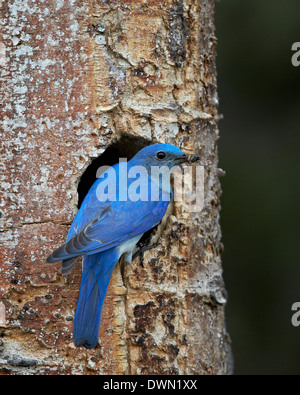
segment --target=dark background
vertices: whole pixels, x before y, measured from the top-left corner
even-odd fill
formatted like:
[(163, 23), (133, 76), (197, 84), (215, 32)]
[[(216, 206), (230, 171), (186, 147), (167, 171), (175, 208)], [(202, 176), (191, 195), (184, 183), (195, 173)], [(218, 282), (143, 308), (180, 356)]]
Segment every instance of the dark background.
[(300, 234), (299, 230), (300, 210), (299, 195), (300, 149), (300, 67), (294, 67), (291, 62), (293, 42), (300, 42), (300, 0), (223, 0), (216, 4), (216, 35), (218, 40), (217, 59), (220, 112), (225, 117), (219, 124), (221, 137), (219, 144), (220, 167), (228, 174), (221, 179), (223, 188), (221, 221), (225, 251), (223, 255), (224, 276), (229, 297), (226, 313), (228, 330), (231, 337), (235, 363), (235, 374), (300, 374), (300, 328), (291, 325), (291, 307), (294, 302), (300, 302)]

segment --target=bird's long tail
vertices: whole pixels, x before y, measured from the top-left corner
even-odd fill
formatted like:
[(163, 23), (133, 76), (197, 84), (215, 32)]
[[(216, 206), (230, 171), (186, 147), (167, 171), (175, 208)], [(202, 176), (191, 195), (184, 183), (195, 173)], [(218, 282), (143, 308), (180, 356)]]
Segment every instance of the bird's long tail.
[(108, 250), (101, 253), (85, 256), (83, 258), (83, 267), (80, 293), (73, 326), (73, 337), (75, 345), (78, 346), (82, 345), (86, 348), (95, 348), (98, 343), (102, 308), (105, 295), (112, 273), (113, 269), (118, 258), (113, 250)]

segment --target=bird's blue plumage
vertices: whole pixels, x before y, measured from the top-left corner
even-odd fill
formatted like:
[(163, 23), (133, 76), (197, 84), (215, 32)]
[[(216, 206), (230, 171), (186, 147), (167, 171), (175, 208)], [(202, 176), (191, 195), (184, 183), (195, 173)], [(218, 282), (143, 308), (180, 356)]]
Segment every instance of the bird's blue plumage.
[[(111, 201), (101, 201), (99, 194), (104, 193), (102, 188), (105, 178), (98, 178), (89, 191), (72, 223), (65, 244), (53, 252), (48, 258), (47, 262), (63, 261), (62, 268), (63, 273), (67, 274), (72, 270), (78, 256), (83, 255), (83, 265), (80, 295), (74, 321), (73, 334), (75, 344), (91, 348), (97, 345), (103, 301), (113, 269), (120, 256), (124, 254), (130, 257), (135, 245), (144, 233), (159, 223), (165, 214), (172, 194), (170, 186), (165, 186), (161, 180), (155, 184), (150, 176), (151, 172), (151, 166), (165, 166), (169, 169), (186, 161), (186, 155), (177, 147), (167, 144), (156, 144), (144, 148), (140, 151), (127, 163), (121, 162), (108, 171), (108, 178), (113, 175), (116, 179), (115, 199)], [(139, 182), (139, 187), (135, 189), (137, 194), (146, 190), (147, 199), (137, 200), (131, 199), (130, 192), (134, 182)], [(130, 180), (130, 172), (140, 169), (135, 166), (140, 166), (146, 170)], [(158, 196), (158, 200), (151, 200), (153, 191)], [(124, 174), (129, 176), (125, 183)], [(120, 173), (122, 176), (119, 183)]]
[(108, 250), (104, 252), (83, 257), (83, 268), (80, 293), (74, 320), (73, 338), (76, 346), (82, 345), (87, 348), (93, 348), (97, 346), (100, 327), (100, 322), (103, 303), (105, 295), (112, 273), (115, 264), (118, 258), (114, 251)]

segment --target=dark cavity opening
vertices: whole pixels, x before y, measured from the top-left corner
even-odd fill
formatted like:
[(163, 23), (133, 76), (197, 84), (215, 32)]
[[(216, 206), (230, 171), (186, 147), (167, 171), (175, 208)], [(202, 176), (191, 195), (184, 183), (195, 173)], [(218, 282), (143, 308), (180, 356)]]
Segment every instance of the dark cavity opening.
[(78, 186), (78, 210), (81, 205), (84, 198), (95, 181), (98, 168), (102, 166), (111, 166), (119, 162), (119, 158), (126, 158), (129, 160), (141, 149), (146, 146), (152, 144), (149, 141), (140, 137), (135, 137), (126, 135), (122, 135), (118, 140), (114, 142), (105, 150), (103, 154), (93, 160), (81, 177)]

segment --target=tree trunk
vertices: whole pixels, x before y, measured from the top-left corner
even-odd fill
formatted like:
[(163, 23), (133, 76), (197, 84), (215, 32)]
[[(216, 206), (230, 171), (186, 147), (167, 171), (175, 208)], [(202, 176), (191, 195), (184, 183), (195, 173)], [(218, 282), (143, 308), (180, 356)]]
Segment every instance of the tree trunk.
[[(1, 78), (1, 181), (0, 356), (1, 374), (228, 374), (231, 370), (230, 344), (224, 322), (225, 291), (222, 278), (219, 215), (220, 184), (218, 178), (216, 142), (218, 138), (214, 22), (214, 2), (209, 0), (46, 0), (42, 2), (13, 0), (1, 2), (1, 31), (0, 52)], [(174, 203), (156, 232), (161, 235), (157, 246), (145, 252), (142, 261), (139, 257), (130, 265), (117, 264), (104, 302), (99, 346), (92, 350), (75, 347), (72, 340), (72, 322), (79, 292), (81, 269), (80, 263), (66, 280), (60, 273), (60, 264), (46, 264), (45, 259), (52, 250), (63, 243), (77, 208), (77, 186), (88, 165), (112, 144), (122, 155), (154, 142), (175, 144), (186, 152), (200, 154), (205, 171), (205, 200), (202, 212), (190, 213), (186, 203)]]

